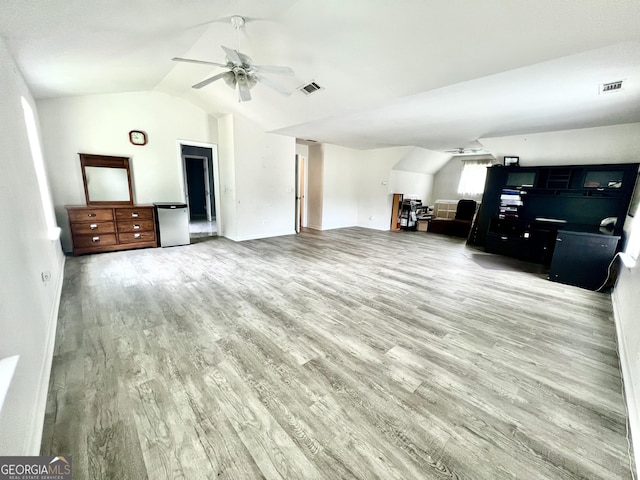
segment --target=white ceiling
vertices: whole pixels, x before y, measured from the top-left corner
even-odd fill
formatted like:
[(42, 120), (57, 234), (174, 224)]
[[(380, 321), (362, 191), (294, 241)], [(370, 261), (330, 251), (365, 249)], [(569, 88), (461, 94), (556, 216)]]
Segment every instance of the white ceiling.
[[(36, 98), (151, 90), (157, 90), (186, 99), (217, 116), (232, 113), (243, 115), (264, 129), (301, 138), (359, 148), (411, 145), (435, 151), (475, 145), (479, 138), (640, 122), (640, 4), (639, 0), (349, 0), (319, 2), (308, 0), (153, 0), (52, 0), (46, 1), (2, 0), (0, 7), (0, 30)], [(314, 80), (326, 88), (308, 97), (297, 90), (286, 98), (259, 84), (252, 91), (253, 101), (238, 104), (236, 94), (221, 81), (197, 91), (189, 86), (219, 71), (215, 67), (173, 63), (170, 58), (179, 56), (224, 62), (221, 45), (237, 48), (238, 38), (228, 18), (235, 14), (248, 18), (239, 40), (240, 50), (260, 64), (289, 65), (296, 73), (294, 78), (277, 79), (292, 88)], [(599, 96), (598, 83), (625, 79), (623, 91)]]

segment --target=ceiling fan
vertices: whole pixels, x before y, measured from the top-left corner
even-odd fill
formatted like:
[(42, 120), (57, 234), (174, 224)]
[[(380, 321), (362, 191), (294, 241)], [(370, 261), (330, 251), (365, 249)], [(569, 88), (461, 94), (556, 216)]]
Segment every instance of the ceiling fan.
[(460, 155), (465, 154), (467, 154), (486, 153), (484, 149), (485, 148), (467, 148), (460, 147), (450, 150), (445, 150), (445, 153), (452, 153)]
[[(289, 89), (271, 80), (264, 74), (294, 75), (293, 69), (285, 66), (265, 65), (255, 65), (250, 57), (236, 50), (221, 45), (226, 57), (226, 63), (222, 63), (178, 57), (174, 57), (172, 61), (218, 66), (229, 70), (209, 77), (198, 83), (194, 84), (191, 88), (200, 89), (220, 79), (224, 80), (226, 84), (235, 89), (237, 87), (240, 102), (252, 100), (250, 91), (257, 83), (261, 83), (281, 94), (287, 96), (293, 93)], [(245, 26), (245, 19), (240, 16), (232, 16), (230, 20), (237, 32)]]

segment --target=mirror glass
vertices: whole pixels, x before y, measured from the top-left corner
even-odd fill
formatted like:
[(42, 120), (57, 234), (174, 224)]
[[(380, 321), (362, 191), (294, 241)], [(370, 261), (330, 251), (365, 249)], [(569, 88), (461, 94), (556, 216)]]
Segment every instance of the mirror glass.
[(87, 205), (105, 204), (128, 205), (133, 205), (133, 193), (129, 162), (129, 157), (117, 157), (87, 154), (80, 154), (80, 160), (84, 185), (86, 201)]
[(110, 202), (130, 201), (129, 192), (129, 187), (127, 171), (125, 169), (117, 168), (86, 166), (85, 170), (87, 186), (87, 192), (91, 201)]

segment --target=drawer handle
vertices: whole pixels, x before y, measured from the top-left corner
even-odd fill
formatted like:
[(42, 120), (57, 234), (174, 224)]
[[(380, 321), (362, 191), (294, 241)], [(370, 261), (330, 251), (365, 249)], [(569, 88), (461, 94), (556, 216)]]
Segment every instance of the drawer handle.
[(138, 229), (140, 229), (140, 225), (136, 224), (135, 225), (134, 223), (133, 228), (137, 230)]
[(141, 238), (141, 234), (139, 233), (135, 233), (134, 236), (135, 239), (137, 239)]
[(86, 216), (91, 217), (96, 217), (96, 213), (88, 213), (88, 215)]
[(132, 212), (131, 215), (134, 219), (135, 218), (139, 217), (139, 214), (136, 212)]
[(98, 227), (98, 225), (96, 224), (90, 224), (90, 229), (93, 230), (97, 229)]
[(96, 243), (100, 241), (100, 237), (99, 236), (96, 236), (92, 237), (92, 242), (95, 243)]

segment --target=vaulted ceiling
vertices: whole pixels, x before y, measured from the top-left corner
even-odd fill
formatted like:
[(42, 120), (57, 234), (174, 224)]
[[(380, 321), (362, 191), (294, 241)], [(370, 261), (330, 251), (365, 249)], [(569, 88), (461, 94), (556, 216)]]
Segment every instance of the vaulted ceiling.
[[(233, 113), (245, 116), (267, 131), (357, 148), (411, 145), (439, 151), (476, 145), (479, 138), (640, 122), (640, 2), (636, 0), (332, 0), (321, 2), (306, 0), (110, 0), (50, 0), (46, 2), (3, 0), (0, 6), (0, 31), (36, 98), (156, 90), (186, 99), (217, 116)], [(222, 70), (217, 67), (171, 62), (171, 57), (188, 57), (225, 63), (221, 45), (238, 48), (260, 64), (289, 65), (295, 72), (295, 77), (271, 77), (294, 90), (292, 96), (283, 96), (260, 84), (252, 90), (253, 101), (238, 103), (237, 94), (221, 81), (196, 91), (190, 86)], [(599, 95), (599, 84), (624, 79), (622, 91)], [(307, 96), (295, 88), (314, 80), (325, 89)], [(239, 14), (248, 20), (239, 35), (228, 19)]]

